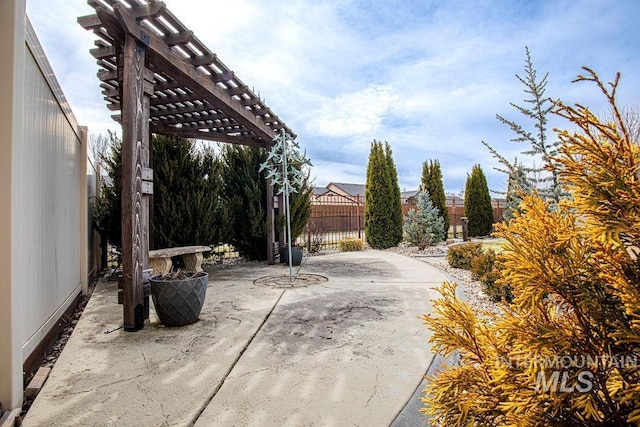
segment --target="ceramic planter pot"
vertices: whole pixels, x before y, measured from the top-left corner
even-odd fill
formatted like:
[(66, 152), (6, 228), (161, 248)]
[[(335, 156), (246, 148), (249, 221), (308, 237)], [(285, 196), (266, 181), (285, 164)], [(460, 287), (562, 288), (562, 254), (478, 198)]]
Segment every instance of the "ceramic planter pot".
[[(300, 266), (303, 256), (303, 248), (298, 246), (293, 246), (291, 255), (292, 257), (292, 266)], [(289, 260), (288, 247), (283, 247), (280, 252), (280, 259), (281, 263), (288, 264)]]
[(187, 325), (197, 321), (205, 300), (208, 278), (208, 273), (204, 272), (194, 273), (188, 272), (187, 276), (194, 276), (184, 279), (172, 279), (168, 280), (163, 276), (155, 276), (150, 279), (152, 299), (159, 319), (166, 326), (174, 327)]

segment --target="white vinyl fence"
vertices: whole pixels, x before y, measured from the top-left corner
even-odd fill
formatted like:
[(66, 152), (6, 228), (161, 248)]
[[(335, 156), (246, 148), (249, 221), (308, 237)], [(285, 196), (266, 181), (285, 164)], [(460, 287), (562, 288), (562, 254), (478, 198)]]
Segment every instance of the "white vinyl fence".
[(22, 142), (15, 147), (14, 165), (18, 165), (14, 189), (15, 239), (13, 266), (20, 272), (22, 331), (22, 348), (23, 360), (27, 358), (78, 295), (86, 278), (87, 223), (86, 212), (86, 145), (86, 132), (79, 127), (30, 24), (27, 20), (24, 86), (24, 125)]

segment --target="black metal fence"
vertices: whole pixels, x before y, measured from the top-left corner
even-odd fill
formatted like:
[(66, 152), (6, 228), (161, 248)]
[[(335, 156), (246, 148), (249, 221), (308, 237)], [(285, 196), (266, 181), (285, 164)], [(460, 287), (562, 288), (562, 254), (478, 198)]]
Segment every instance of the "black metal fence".
[[(365, 241), (364, 222), (364, 196), (344, 196), (336, 194), (325, 194), (314, 199), (312, 203), (312, 213), (302, 236), (298, 238), (297, 243), (305, 247), (308, 251), (315, 252), (325, 249), (337, 248), (339, 241), (346, 237), (352, 237), (359, 238)], [(464, 215), (464, 200), (459, 197), (447, 197), (447, 206), (451, 226), (449, 231), (450, 237), (456, 237), (461, 231), (461, 219)], [(492, 202), (495, 222), (500, 221), (504, 210), (504, 200), (493, 198)], [(403, 199), (403, 215), (407, 214), (409, 210), (415, 208), (415, 198)]]

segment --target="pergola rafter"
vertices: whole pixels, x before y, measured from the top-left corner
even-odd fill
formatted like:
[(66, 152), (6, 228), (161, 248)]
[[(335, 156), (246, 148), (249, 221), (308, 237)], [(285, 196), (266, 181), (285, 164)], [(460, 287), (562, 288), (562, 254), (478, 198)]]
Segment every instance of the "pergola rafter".
[[(128, 35), (146, 48), (148, 70), (153, 71), (151, 107), (170, 106), (174, 111), (168, 114), (160, 108), (152, 108), (150, 112), (151, 133), (166, 133), (193, 138), (234, 143), (245, 144), (251, 139), (251, 145), (268, 146), (277, 132), (284, 128), (288, 134), (295, 135), (264, 102), (245, 84), (212, 52), (159, 1), (139, 0), (118, 1), (114, 0), (88, 0), (89, 4), (96, 10), (96, 14), (78, 18), (79, 22), (85, 29), (93, 31), (98, 37), (91, 52), (101, 68), (98, 74), (108, 108), (112, 111), (120, 111), (120, 80), (118, 70), (118, 47)], [(216, 121), (195, 120), (190, 116), (172, 116), (180, 111), (185, 113), (206, 112), (208, 116), (214, 114), (229, 121), (231, 126), (218, 127)]]
[[(149, 146), (151, 133), (269, 148), (275, 135), (283, 130), (291, 136), (296, 136), (277, 115), (212, 52), (168, 10), (163, 2), (155, 0), (88, 0), (88, 4), (94, 8), (95, 14), (78, 18), (79, 24), (96, 35), (95, 47), (90, 51), (98, 63), (100, 84), (108, 109), (116, 113), (112, 117), (123, 125), (122, 176), (122, 225), (124, 330), (136, 331), (142, 327), (148, 305), (148, 298), (143, 295), (143, 270), (148, 268), (150, 196), (152, 192), (153, 173), (150, 167), (150, 153)], [(269, 262), (273, 262), (275, 237), (273, 189), (269, 181), (267, 188), (267, 220), (270, 225), (268, 252)]]

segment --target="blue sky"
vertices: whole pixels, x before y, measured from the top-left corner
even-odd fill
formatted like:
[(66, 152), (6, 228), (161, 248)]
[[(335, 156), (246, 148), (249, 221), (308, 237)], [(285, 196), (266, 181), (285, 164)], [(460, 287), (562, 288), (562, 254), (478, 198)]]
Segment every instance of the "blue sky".
[[(292, 128), (314, 164), (315, 184), (323, 186), (330, 182), (364, 183), (370, 143), (374, 139), (391, 143), (403, 191), (418, 188), (423, 160), (439, 159), (443, 170), (445, 189), (460, 192), (473, 165), (481, 163), (492, 190), (505, 190), (506, 177), (492, 168), (498, 165), (480, 141), (486, 141), (511, 160), (525, 148), (509, 141), (514, 135), (495, 118), (496, 113), (527, 126), (531, 125), (509, 103), (524, 104), (523, 88), (514, 75), (524, 75), (525, 46), (529, 47), (538, 75), (549, 72), (548, 97), (589, 106), (592, 111), (605, 114), (607, 107), (595, 85), (570, 83), (586, 64), (610, 82), (618, 70), (623, 74), (618, 97), (620, 105), (640, 105), (639, 2), (634, 0), (465, 1), (299, 0), (164, 0), (170, 10), (214, 52)], [(96, 133), (119, 129), (103, 102), (96, 73), (98, 68), (89, 52), (95, 38), (76, 24), (76, 17), (93, 12), (84, 0), (27, 0), (28, 15), (79, 122)], [(567, 124), (554, 118), (550, 126), (568, 128)]]

